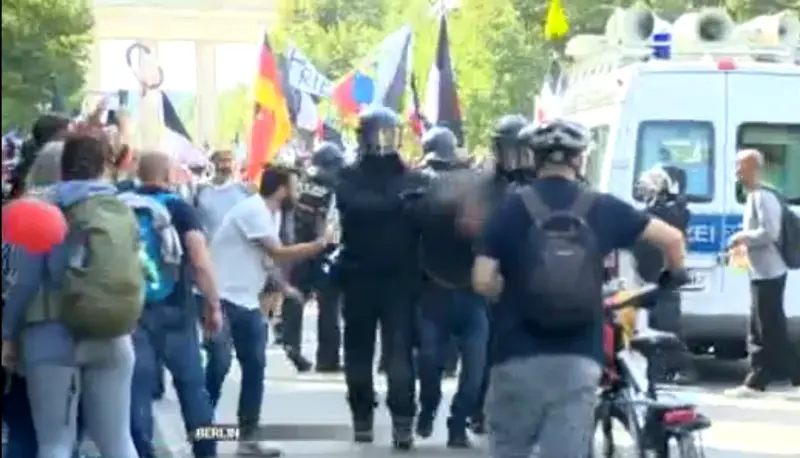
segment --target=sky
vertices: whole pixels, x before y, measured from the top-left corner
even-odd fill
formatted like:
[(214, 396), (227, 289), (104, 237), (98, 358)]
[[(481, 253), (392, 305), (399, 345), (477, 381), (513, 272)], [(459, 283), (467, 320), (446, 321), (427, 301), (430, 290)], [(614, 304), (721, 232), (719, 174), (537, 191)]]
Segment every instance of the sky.
[[(217, 91), (221, 92), (243, 83), (249, 85), (254, 81), (259, 49), (259, 44), (223, 44), (216, 47), (216, 71)], [(194, 42), (161, 42), (158, 46), (158, 59), (166, 77), (162, 89), (169, 91), (195, 92), (197, 87), (196, 68), (196, 55)], [(126, 51), (133, 41), (102, 41), (100, 45), (100, 91), (109, 92), (121, 89), (137, 89), (138, 85), (131, 69), (127, 66), (125, 57)]]

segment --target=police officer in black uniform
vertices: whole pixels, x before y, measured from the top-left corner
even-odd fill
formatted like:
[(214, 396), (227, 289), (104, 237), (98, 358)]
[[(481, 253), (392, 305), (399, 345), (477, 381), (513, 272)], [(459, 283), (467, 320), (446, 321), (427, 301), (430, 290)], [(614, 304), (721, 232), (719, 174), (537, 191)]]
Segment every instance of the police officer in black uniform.
[(462, 169), (468, 166), (467, 162), (461, 159), (458, 155), (456, 150), (457, 146), (457, 138), (448, 128), (439, 126), (434, 126), (423, 134), (421, 141), (424, 155), (422, 162), (423, 167), (432, 171), (445, 171), (455, 169)]
[[(676, 166), (655, 166), (641, 174), (637, 182), (635, 198), (645, 203), (645, 211), (679, 230), (686, 236), (691, 216), (685, 196), (685, 172)], [(649, 369), (656, 380), (674, 383), (692, 383), (697, 377), (688, 349), (681, 347), (663, 349), (651, 357)], [(650, 326), (655, 329), (680, 335), (681, 300), (680, 291), (669, 291), (660, 295), (656, 306), (652, 307), (649, 316)], [(633, 248), (632, 253), (636, 262), (637, 275), (644, 282), (657, 282), (665, 267), (664, 257), (656, 247), (646, 241), (639, 241)]]
[[(451, 170), (468, 168), (470, 163), (459, 158), (456, 150), (458, 142), (454, 133), (445, 127), (435, 126), (426, 131), (422, 138), (422, 148), (425, 155), (422, 161), (423, 171), (434, 174)], [(444, 362), (444, 378), (453, 378), (456, 374), (459, 356), (457, 339), (451, 338), (447, 345)]]
[[(507, 193), (530, 182), (535, 179), (535, 163), (532, 153), (523, 147), (519, 137), (520, 132), (530, 123), (525, 117), (519, 114), (509, 114), (498, 119), (493, 128), (491, 139), (491, 147), (494, 163), (494, 170), (490, 172), (488, 178), (480, 185), (484, 208), (482, 212), (483, 216), (488, 215), (502, 200)], [(486, 430), (483, 408), (489, 381), (489, 361), (484, 367), (484, 377), (475, 411), (472, 416), (470, 427), (475, 434), (484, 434)], [(492, 334), (490, 325), (489, 341), (488, 345), (491, 346)], [(491, 308), (489, 308), (489, 319), (491, 324)]]
[(473, 292), (471, 285), (471, 269), (474, 258), (474, 236), (461, 232), (457, 225), (459, 196), (448, 189), (453, 182), (478, 176), (465, 161), (460, 160), (455, 152), (456, 138), (447, 128), (435, 127), (423, 135), (423, 150), (427, 152), (424, 172), (431, 180), (425, 195), (416, 201), (413, 207), (417, 223), (421, 230), (420, 253), (423, 281), (419, 303), (419, 350), (417, 354), (420, 383), (420, 411), (415, 432), (422, 437), (429, 437), (433, 432), (434, 421), (442, 397), (441, 386), (446, 359), (452, 339), (455, 338), (462, 357), (462, 368), (457, 391), (450, 407), (447, 446), (453, 448), (467, 448), (470, 444), (467, 435), (467, 420), (474, 412), (479, 401), (487, 350), (488, 328), (485, 300)]
[[(322, 142), (312, 153), (309, 168), (298, 183), (298, 200), (294, 211), (295, 239), (298, 243), (316, 240), (320, 236), (326, 225), (332, 210), (334, 189), (339, 173), (345, 164), (343, 152), (334, 142)], [(341, 370), (340, 356), (341, 332), (339, 323), (340, 315), (340, 295), (325, 271), (325, 261), (330, 252), (326, 252), (314, 258), (300, 263), (291, 269), (291, 283), (296, 286), (305, 299), (315, 293), (318, 309), (318, 343), (315, 368), (317, 372), (337, 372)], [(296, 358), (301, 362), (303, 303), (295, 298), (288, 298), (284, 301), (283, 312), (283, 341), (290, 356)]]
[[(448, 128), (436, 126), (427, 130), (421, 140), (424, 155), (422, 162), (422, 171), (424, 175), (435, 176), (437, 172), (450, 170), (456, 168), (466, 168), (468, 163), (459, 159), (456, 152), (457, 140), (454, 134)], [(458, 361), (458, 349), (456, 340), (451, 338), (446, 352), (444, 376), (451, 379), (455, 374)], [(386, 352), (382, 348), (379, 369), (379, 373), (385, 373), (386, 361), (384, 356)], [(385, 346), (385, 339), (382, 339), (382, 346)]]
[(396, 113), (386, 107), (369, 107), (360, 114), (358, 128), (359, 158), (354, 164), (342, 170), (336, 188), (335, 196), (340, 219), (342, 247), (335, 268), (335, 274), (343, 296), (345, 374), (356, 442), (372, 442), (375, 395), (373, 384), (373, 365), (377, 325), (385, 328), (388, 384), (387, 404), (392, 417), (394, 448), (407, 451), (413, 446), (412, 424), (416, 412), (413, 358), (416, 313), (414, 303), (419, 281), (417, 253), (418, 231), (408, 216), (404, 198), (406, 193), (421, 186), (421, 178), (418, 173), (407, 168), (398, 154), (400, 143), (402, 121)]

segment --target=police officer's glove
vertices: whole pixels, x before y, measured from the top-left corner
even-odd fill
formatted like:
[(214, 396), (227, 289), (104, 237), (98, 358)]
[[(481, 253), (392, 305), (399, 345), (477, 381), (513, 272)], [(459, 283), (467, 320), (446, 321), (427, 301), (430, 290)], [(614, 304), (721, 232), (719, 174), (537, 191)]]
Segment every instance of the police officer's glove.
[(676, 269), (664, 270), (660, 275), (658, 281), (659, 287), (666, 290), (675, 290), (690, 282), (690, 277), (687, 270), (683, 268)]

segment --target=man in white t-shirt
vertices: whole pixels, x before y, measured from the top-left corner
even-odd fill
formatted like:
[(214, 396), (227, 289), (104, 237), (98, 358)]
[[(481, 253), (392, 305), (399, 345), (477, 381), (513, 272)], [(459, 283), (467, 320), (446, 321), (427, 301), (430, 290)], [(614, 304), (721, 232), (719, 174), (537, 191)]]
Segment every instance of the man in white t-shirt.
[[(263, 393), (267, 328), (263, 325), (264, 314), (260, 308), (259, 297), (270, 274), (273, 262), (295, 261), (315, 256), (327, 247), (331, 238), (329, 234), (313, 242), (283, 246), (279, 234), (283, 203), (296, 197), (297, 176), (290, 169), (270, 168), (263, 172), (258, 193), (247, 198), (234, 206), (224, 217), (212, 239), (211, 254), (220, 296), (242, 373), (238, 417), (241, 430), (240, 454), (274, 457), (280, 456), (280, 450), (263, 448), (253, 437), (259, 422)], [(208, 387), (214, 404), (219, 399), (222, 379), (219, 386)]]

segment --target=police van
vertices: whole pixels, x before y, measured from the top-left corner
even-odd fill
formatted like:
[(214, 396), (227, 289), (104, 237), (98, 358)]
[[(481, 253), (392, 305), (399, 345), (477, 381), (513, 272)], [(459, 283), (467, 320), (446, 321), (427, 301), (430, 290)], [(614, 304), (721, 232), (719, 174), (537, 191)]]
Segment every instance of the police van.
[[(566, 53), (572, 60), (566, 74), (566, 87), (558, 100), (560, 115), (589, 126), (594, 140), (586, 162), (586, 177), (600, 189), (635, 202), (634, 185), (640, 173), (658, 164), (676, 166), (685, 171), (685, 191), (693, 215), (688, 234), (688, 264), (692, 280), (683, 290), (683, 327), (689, 346), (697, 353), (712, 352), (723, 359), (744, 357), (750, 305), (748, 272), (720, 264), (720, 254), (726, 251), (726, 238), (741, 227), (744, 199), (735, 189), (735, 155), (740, 148), (756, 148), (766, 156), (766, 179), (788, 198), (794, 212), (800, 211), (800, 69), (798, 51), (800, 28), (796, 14), (788, 12), (758, 18), (737, 27), (723, 10), (709, 9), (683, 15), (671, 24), (642, 9), (616, 10), (608, 22), (605, 35), (581, 35), (568, 42)], [(789, 274), (784, 304), (793, 338), (800, 341), (800, 270)], [(631, 256), (622, 252), (613, 262), (622, 278), (635, 279)]]

